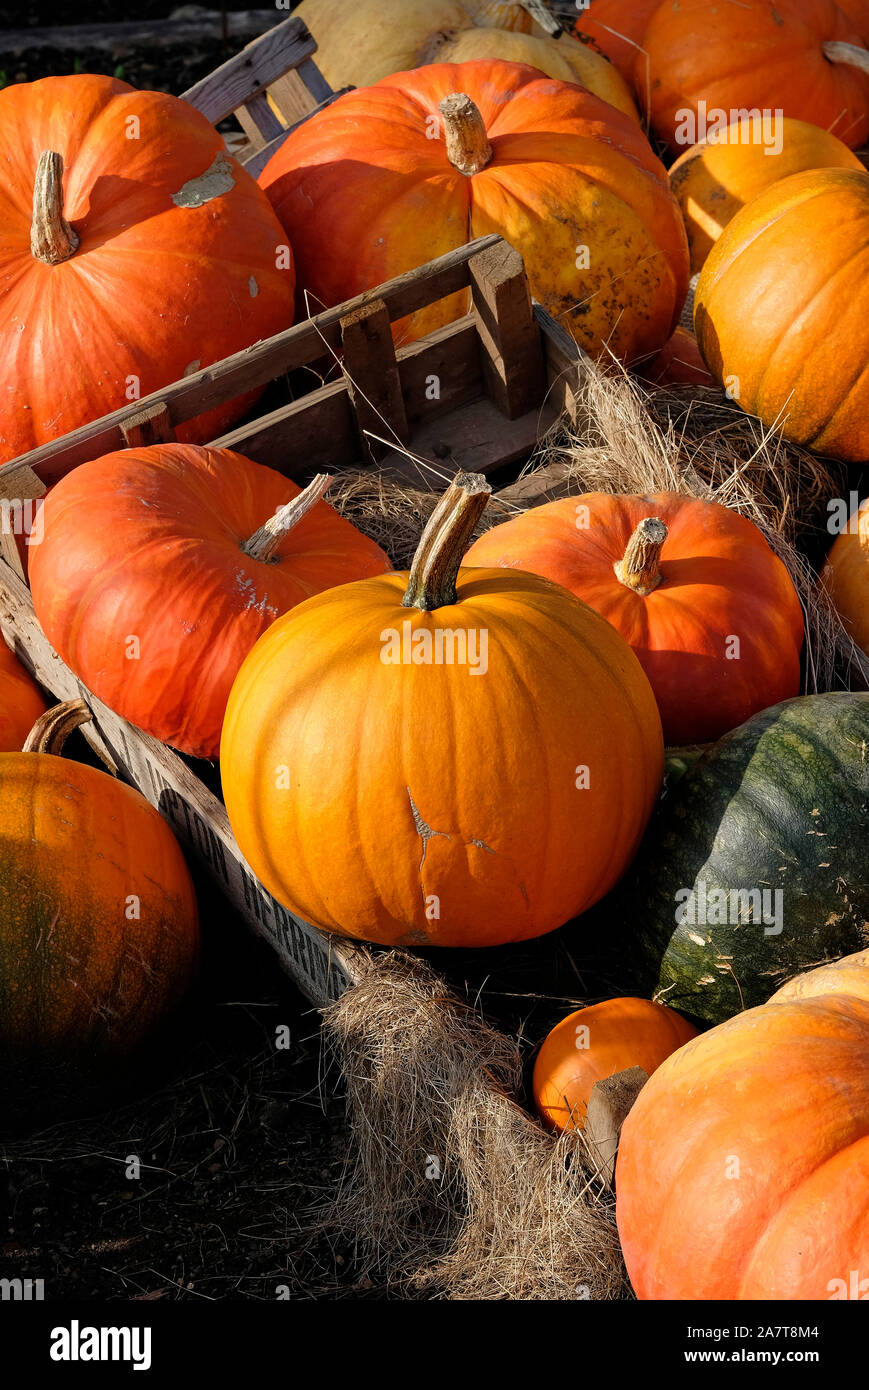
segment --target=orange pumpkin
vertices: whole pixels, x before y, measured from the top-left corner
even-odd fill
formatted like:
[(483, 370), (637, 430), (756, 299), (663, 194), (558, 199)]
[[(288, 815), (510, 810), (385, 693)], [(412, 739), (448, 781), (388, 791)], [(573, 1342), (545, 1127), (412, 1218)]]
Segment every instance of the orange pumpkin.
[(869, 460), (869, 251), (869, 173), (847, 169), (822, 169), (791, 175), (751, 201), (730, 223), (710, 253), (698, 280), (693, 321), (701, 353), (717, 381), (725, 383), (741, 408), (800, 445), (847, 460)]
[[(297, 254), (299, 292), (310, 291), (315, 303), (332, 305), (486, 233), (499, 233), (523, 254), (533, 293), (588, 350), (599, 353), (605, 343), (626, 361), (658, 349), (672, 333), (687, 292), (688, 262), (684, 226), (663, 169), (634, 121), (579, 87), (544, 78), (535, 69), (515, 63), (483, 62), (434, 65), (396, 75), (342, 97), (291, 133), (260, 176)], [(464, 292), (412, 315), (397, 328), (399, 340), (420, 337), (469, 310), (469, 296)]]
[[(654, 10), (658, 7), (660, 0), (588, 0), (575, 24), (574, 33), (582, 40), (591, 41), (596, 49), (608, 57), (628, 83), (632, 85), (638, 56), (641, 52), (645, 29)], [(639, 90), (645, 90), (644, 82)]]
[(790, 175), (804, 170), (836, 167), (863, 170), (863, 164), (845, 144), (829, 132), (807, 122), (783, 117), (777, 129), (782, 148), (767, 150), (762, 133), (751, 120), (739, 119), (686, 151), (670, 168), (670, 184), (682, 210), (688, 235), (692, 272), (700, 271), (713, 245), (740, 208), (773, 184)]
[(869, 656), (869, 499), (865, 499), (849, 521), (848, 527), (838, 535), (829, 553), (822, 575), (822, 582), (830, 594), (850, 634), (858, 646)]
[(803, 622), (801, 605), (787, 570), (752, 523), (724, 506), (671, 492), (645, 497), (592, 493), (561, 499), (529, 510), (483, 534), (468, 551), (466, 564), (530, 570), (564, 586), (605, 617), (635, 650), (656, 695), (667, 744), (676, 746), (712, 741), (756, 712), (799, 692)]
[(575, 1011), (554, 1027), (544, 1040), (535, 1063), (532, 1086), (535, 1105), (543, 1121), (553, 1130), (583, 1129), (590, 1095), (596, 1082), (638, 1065), (650, 1076), (672, 1052), (698, 1035), (697, 1029), (672, 1010), (650, 1000), (635, 998), (615, 998)]
[(38, 686), (25, 668), (0, 636), (0, 752), (20, 750), (32, 726), (47, 708)]
[(479, 946), (522, 940), (550, 931), (591, 905), (615, 883), (633, 857), (660, 787), (663, 766), (660, 723), (651, 690), (634, 655), (612, 627), (565, 591), (527, 573), (459, 569), (463, 550), (491, 490), (480, 476), (460, 474), (433, 514), (410, 570), (348, 585), (307, 601), (275, 623), (246, 658), (229, 697), (221, 747), (222, 787), (231, 824), (245, 858), (268, 890), (297, 915), (323, 929), (384, 944)]
[[(0, 374), (4, 383), (0, 408), (0, 462), (6, 461), (274, 333), (292, 323), (294, 276), (284, 234), (254, 180), (227, 154), (217, 130), (189, 104), (163, 93), (135, 91), (124, 82), (100, 76), (77, 75), (8, 86), (0, 92), (0, 142), (4, 151), (0, 198)], [(179, 439), (207, 440), (228, 427), (254, 397), (246, 396), (179, 426)]]
[(330, 479), (320, 476), (302, 495), (296, 483), (233, 452), (188, 445), (159, 445), (113, 453), (78, 467), (50, 491), (44, 504), (44, 541), (31, 554), (30, 577), (36, 615), (55, 650), (88, 687), (113, 710), (161, 740), (199, 757), (216, 758), (227, 695), (243, 658), (274, 619), (302, 600), (327, 588), (392, 568), (381, 549), (320, 500)]
[(846, 16), (853, 28), (859, 33), (864, 44), (869, 46), (869, 0), (837, 0), (839, 7)]
[(166, 822), (139, 792), (96, 768), (59, 756), (67, 733), (91, 717), (82, 700), (53, 708), (36, 723), (23, 752), (0, 752), (0, 1067), (28, 1086), (40, 1078), (55, 1093), (128, 1054), (155, 1029), (184, 995), (196, 966), (200, 942), (194, 889), (180, 850)]
[(715, 382), (704, 363), (694, 334), (680, 325), (664, 346), (650, 358), (637, 366), (637, 374), (654, 384), (715, 386)]
[(865, 1297), (869, 1254), (869, 952), (863, 951), (793, 979), (768, 1001), (721, 1024), (670, 1056), (644, 1086), (622, 1129), (616, 1171), (618, 1229), (634, 1292), (643, 1300), (822, 1300)]
[(675, 154), (704, 138), (698, 117), (724, 111), (726, 121), (747, 110), (781, 114), (816, 123), (853, 148), (861, 147), (869, 134), (869, 56), (858, 33), (834, 0), (741, 0), (737, 5), (714, 0), (680, 0), (680, 4), (658, 3), (643, 30), (642, 50), (634, 60), (634, 85), (642, 110), (647, 110), (652, 130)]

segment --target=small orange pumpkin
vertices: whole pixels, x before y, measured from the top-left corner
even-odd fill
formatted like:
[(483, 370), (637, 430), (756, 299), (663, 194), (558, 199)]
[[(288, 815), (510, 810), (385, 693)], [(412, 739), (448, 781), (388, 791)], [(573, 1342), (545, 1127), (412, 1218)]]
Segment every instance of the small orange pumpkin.
[(713, 741), (758, 711), (799, 693), (803, 619), (800, 601), (786, 569), (753, 523), (724, 506), (671, 492), (645, 497), (592, 493), (561, 499), (529, 510), (483, 534), (468, 551), (466, 564), (528, 569), (564, 586), (605, 617), (635, 650), (655, 693), (668, 745), (678, 746)]
[(275, 618), (314, 593), (392, 568), (383, 551), (321, 500), (330, 478), (320, 475), (303, 494), (293, 481), (232, 451), (188, 445), (165, 444), (113, 453), (75, 468), (50, 491), (44, 503), (44, 539), (31, 549), (30, 576), (35, 610), (49, 642), (89, 689), (115, 711), (154, 736), (194, 756), (216, 758), (228, 692), (244, 657)]
[(838, 535), (829, 553), (822, 575), (822, 582), (831, 595), (847, 629), (857, 645), (869, 656), (869, 498), (866, 498), (849, 521), (847, 528)]
[(544, 1040), (535, 1063), (532, 1084), (535, 1105), (543, 1121), (553, 1130), (584, 1129), (588, 1101), (595, 1083), (637, 1065), (650, 1076), (675, 1050), (698, 1035), (698, 1030), (674, 1011), (648, 999), (614, 998), (573, 1012), (553, 1028)]
[(630, 648), (609, 624), (563, 589), (533, 575), (501, 570), (460, 569), (462, 552), (491, 491), (481, 476), (460, 474), (433, 512), (409, 574), (389, 574), (333, 589), (295, 608), (266, 631), (246, 660), (231, 690), (221, 744), (221, 775), (227, 811), (242, 853), (267, 889), (300, 917), (326, 930), (385, 944), (479, 946), (529, 939), (558, 927), (600, 898), (621, 876), (634, 854), (658, 794), (664, 766), (660, 723), (650, 686)]
[(45, 712), (46, 704), (36, 683), (0, 635), (0, 752), (19, 751), (36, 720)]
[(669, 385), (699, 385), (712, 387), (716, 385), (703, 360), (694, 334), (680, 325), (664, 346), (649, 359), (637, 365), (635, 369), (639, 376), (654, 384)]

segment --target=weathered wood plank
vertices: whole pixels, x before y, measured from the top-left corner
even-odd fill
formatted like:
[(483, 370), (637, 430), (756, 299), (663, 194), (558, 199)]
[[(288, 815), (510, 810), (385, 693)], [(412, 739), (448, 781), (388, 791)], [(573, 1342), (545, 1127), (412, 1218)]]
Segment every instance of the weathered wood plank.
[(477, 316), (471, 313), (435, 331), (419, 341), (398, 350), (396, 354), (408, 424), (412, 429), (452, 410), (479, 398), (483, 393), (482, 371)]
[(175, 441), (175, 435), (168, 409), (164, 402), (157, 402), (127, 419), (121, 426), (121, 432), (126, 448), (140, 448), (162, 443)]
[(346, 87), (332, 93), (321, 101), (304, 116), (295, 122), (263, 147), (254, 152), (247, 146), (236, 153), (236, 156), (251, 175), (257, 178), (272, 156), (290, 134), (313, 115), (353, 89)]
[(47, 490), (45, 485), (29, 467), (22, 465), (7, 473), (0, 481), (0, 555), (21, 579), (25, 578), (22, 552), (30, 543), (36, 543), (40, 535), (38, 511), (42, 498)]
[(544, 391), (544, 366), (540, 327), (533, 314), (529, 288), (521, 256), (509, 243), (503, 241), (474, 256), (469, 263), (473, 304), (478, 314), (484, 379), (488, 393), (508, 419), (519, 418), (541, 402)]
[(243, 104), (255, 93), (266, 88), (289, 71), (313, 56), (317, 45), (301, 19), (290, 17), (272, 28), (182, 94), (184, 99), (201, 111), (213, 124), (217, 124)]
[(244, 104), (237, 108), (235, 113), (246, 135), (251, 151), (255, 152), (263, 148), (268, 143), (284, 134), (285, 128), (278, 116), (272, 109), (264, 90), (249, 98)]
[(86, 688), (53, 651), (38, 625), (27, 586), (4, 564), (0, 562), (0, 623), (15, 636), (15, 648), (42, 684), (59, 699), (85, 698), (95, 721), (81, 728), (99, 739), (97, 745), (169, 822), (179, 839), (194, 853), (251, 929), (266, 939), (275, 951), (282, 966), (314, 1004), (320, 1005), (338, 996), (355, 977), (361, 950), (352, 943), (325, 935), (293, 915), (267, 893), (246, 864), (235, 841), (222, 803), (207, 789), (181, 757), (114, 714)]
[(586, 373), (594, 369), (590, 358), (579, 346), (568, 331), (539, 304), (534, 302), (534, 315), (542, 331), (547, 385), (547, 401), (557, 409), (558, 413), (566, 414), (575, 424), (578, 418), (580, 388)]
[(325, 347), (338, 351), (341, 341), (341, 318), (377, 298), (384, 300), (392, 322), (468, 286), (469, 278), (468, 261), (479, 251), (499, 241), (491, 235), (468, 244), (301, 323), (169, 385), (135, 403), (126, 406), (0, 467), (0, 474), (25, 462), (45, 481), (51, 483), (82, 462), (123, 446), (120, 426), (139, 411), (159, 402), (166, 403), (174, 426), (322, 356)]
[(375, 463), (382, 455), (385, 446), (374, 436), (402, 442), (406, 441), (409, 433), (388, 310), (382, 300), (378, 298), (342, 317), (340, 322), (342, 338), (342, 366), (350, 399), (355, 410), (363, 459)]
[(346, 382), (342, 379), (238, 427), (213, 441), (213, 447), (230, 448), (297, 481), (315, 472), (329, 471), (362, 463), (361, 450), (355, 415), (348, 395)]
[(527, 458), (533, 451), (541, 434), (555, 422), (555, 412), (546, 405), (512, 421), (506, 419), (491, 400), (484, 397), (433, 420), (414, 431), (408, 444), (408, 451), (416, 457), (409, 458), (399, 450), (388, 451), (380, 461), (379, 468), (384, 474), (437, 488), (449, 481), (457, 470), (486, 473)]

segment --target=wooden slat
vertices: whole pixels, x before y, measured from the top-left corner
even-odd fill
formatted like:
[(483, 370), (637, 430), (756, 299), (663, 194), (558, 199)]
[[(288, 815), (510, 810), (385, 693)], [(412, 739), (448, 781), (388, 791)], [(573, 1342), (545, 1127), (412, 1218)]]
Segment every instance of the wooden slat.
[(313, 115), (353, 89), (347, 87), (332, 93), (304, 116), (263, 147), (254, 152), (250, 151), (247, 147), (237, 155), (246, 170), (254, 177), (258, 177), (272, 156), (290, 134)]
[(435, 487), (451, 478), (457, 470), (487, 473), (528, 457), (543, 433), (555, 423), (556, 411), (546, 405), (512, 421), (506, 419), (490, 399), (483, 397), (423, 426), (412, 434), (407, 450), (427, 462), (421, 465), (398, 450), (388, 451), (379, 463), (380, 471), (391, 476)]
[(378, 298), (342, 317), (340, 322), (342, 338), (342, 366), (350, 399), (354, 407), (363, 459), (376, 463), (386, 447), (378, 441), (384, 438), (398, 442), (406, 441), (409, 433), (388, 310), (382, 300)]
[(314, 61), (306, 59), (297, 69), (286, 73), (269, 86), (268, 93), (279, 112), (284, 126), (288, 128), (305, 119), (313, 108), (326, 101), (333, 95), (331, 88)]
[[(0, 557), (11, 566), (17, 576), (24, 580), (24, 569), (20, 544), (26, 551), (27, 541), (24, 523), (28, 515), (34, 532), (36, 518), (33, 507), (44, 495), (47, 489), (44, 484), (28, 466), (21, 465), (7, 473), (0, 481), (0, 510), (2, 514), (2, 526), (0, 530)], [(24, 535), (23, 541), (18, 540)]]
[(217, 124), (246, 102), (255, 91), (266, 88), (289, 71), (313, 56), (317, 46), (301, 19), (290, 17), (247, 46), (213, 72), (182, 94), (184, 99), (201, 111), (212, 124)]
[(319, 389), (289, 404), (238, 427), (213, 441), (213, 447), (230, 448), (297, 481), (317, 472), (352, 466), (361, 462), (361, 450), (354, 412), (348, 396), (346, 382), (342, 379)]
[(163, 402), (158, 402), (131, 416), (121, 427), (125, 448), (140, 448), (162, 443), (171, 442), (176, 439), (168, 409)]
[(285, 128), (279, 118), (269, 104), (265, 90), (261, 91), (236, 109), (235, 113), (247, 137), (252, 152), (258, 150), (285, 133)]
[(424, 338), (399, 350), (396, 354), (407, 420), (411, 429), (428, 422), (478, 398), (483, 394), (477, 315), (471, 313), (435, 331)]
[(547, 401), (560, 414), (566, 414), (573, 423), (577, 423), (580, 389), (586, 373), (594, 369), (591, 359), (577, 344), (570, 333), (539, 304), (534, 302), (534, 314), (542, 332), (547, 385)]
[(118, 717), (90, 693), (52, 650), (38, 625), (27, 586), (0, 561), (0, 619), (5, 631), (15, 633), (16, 647), (41, 683), (59, 699), (85, 698), (95, 719), (81, 729), (97, 735), (102, 750), (169, 822), (179, 839), (197, 856), (223, 893), (254, 932), (264, 937), (276, 952), (282, 967), (313, 1003), (320, 1005), (338, 996), (355, 977), (361, 950), (352, 943), (326, 935), (295, 917), (264, 890), (245, 862), (232, 835), (225, 809), (178, 755)]
[(508, 243), (503, 241), (475, 255), (469, 265), (473, 303), (479, 317), (484, 380), (489, 394), (507, 418), (514, 419), (525, 414), (541, 401), (544, 390), (544, 364), (540, 328), (533, 314), (529, 288), (521, 255)]
[(342, 317), (378, 297), (384, 301), (393, 322), (469, 285), (468, 261), (479, 251), (501, 240), (491, 235), (468, 244), (348, 301), (176, 382), (135, 403), (88, 424), (1, 467), (0, 473), (26, 462), (45, 481), (51, 483), (82, 462), (123, 446), (120, 426), (140, 410), (159, 402), (166, 403), (174, 426), (322, 356), (324, 348), (340, 348)]

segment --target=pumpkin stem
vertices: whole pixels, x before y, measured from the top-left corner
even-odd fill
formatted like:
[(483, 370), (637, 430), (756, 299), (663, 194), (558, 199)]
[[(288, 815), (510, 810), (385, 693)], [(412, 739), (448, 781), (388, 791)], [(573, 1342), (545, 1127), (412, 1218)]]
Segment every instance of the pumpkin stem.
[(615, 573), (620, 582), (641, 596), (646, 596), (657, 588), (662, 578), (659, 565), (660, 553), (669, 533), (666, 525), (657, 518), (647, 517), (640, 522), (631, 536), (622, 559), (614, 564)]
[(61, 703), (48, 710), (37, 719), (25, 741), (22, 752), (46, 753), (60, 756), (67, 738), (76, 728), (92, 719), (91, 710), (82, 698)]
[(474, 530), (491, 494), (491, 487), (481, 474), (459, 472), (436, 506), (426, 526), (414, 556), (402, 605), (427, 611), (454, 604), (457, 600), (456, 582), (460, 566)]
[(80, 238), (63, 216), (63, 158), (59, 153), (48, 150), (41, 153), (38, 161), (34, 184), (31, 232), (31, 251), (34, 257), (49, 265), (59, 264), (70, 258), (79, 247)]
[(269, 518), (241, 548), (243, 552), (252, 558), (264, 563), (276, 562), (276, 551), (285, 537), (322, 498), (333, 480), (331, 475), (319, 474), (294, 499), (278, 508), (274, 515)]
[(866, 49), (850, 43), (839, 41), (827, 41), (822, 44), (823, 55), (833, 63), (840, 63), (852, 66), (861, 70), (869, 75), (869, 53)]
[(490, 162), (493, 152), (487, 136), (485, 124), (478, 108), (468, 95), (461, 93), (453, 93), (440, 101), (439, 108), (443, 121), (447, 156), (451, 164), (464, 175), (470, 176), (480, 171)]

